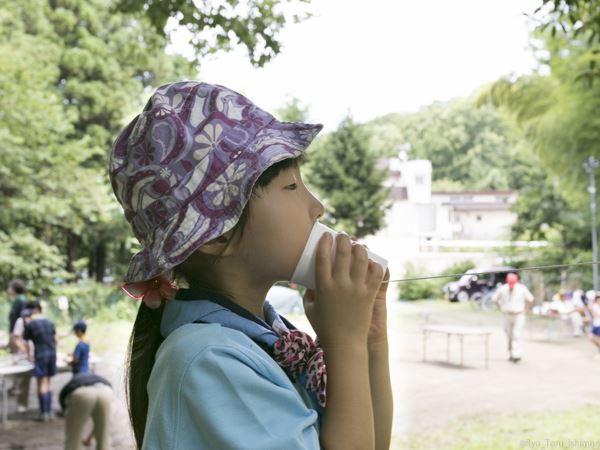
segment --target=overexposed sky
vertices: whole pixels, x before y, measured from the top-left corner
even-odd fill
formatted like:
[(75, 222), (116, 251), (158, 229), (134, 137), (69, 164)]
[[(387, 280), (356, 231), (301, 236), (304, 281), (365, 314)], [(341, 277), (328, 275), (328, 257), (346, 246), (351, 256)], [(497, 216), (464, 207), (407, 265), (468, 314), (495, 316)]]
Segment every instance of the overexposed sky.
[[(529, 73), (535, 65), (528, 43), (530, 23), (523, 13), (532, 13), (542, 0), (313, 0), (309, 7), (315, 17), (299, 24), (289, 23), (280, 35), (283, 51), (262, 69), (252, 68), (243, 48), (209, 57), (203, 61), (198, 79), (227, 86), (247, 96), (259, 106), (272, 112), (294, 96), (309, 108), (311, 121), (323, 123), (327, 131), (336, 128), (340, 120), (350, 111), (355, 119), (362, 122), (390, 112), (415, 110), (434, 101), (468, 95), (478, 87), (503, 75)], [(185, 54), (188, 36), (178, 32), (174, 38), (174, 50)]]

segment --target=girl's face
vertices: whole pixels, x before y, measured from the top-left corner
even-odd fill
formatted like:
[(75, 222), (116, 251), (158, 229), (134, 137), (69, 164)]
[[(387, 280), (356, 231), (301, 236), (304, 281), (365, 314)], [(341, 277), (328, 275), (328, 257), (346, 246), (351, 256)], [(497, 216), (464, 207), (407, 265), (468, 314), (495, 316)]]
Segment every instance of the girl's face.
[(324, 205), (307, 189), (302, 180), (299, 167), (291, 167), (280, 172), (266, 188), (258, 188), (257, 195), (253, 196), (250, 202), (249, 216), (240, 245), (240, 254), (246, 259), (255, 275), (266, 281), (290, 280), (304, 248), (314, 224), (324, 213)]

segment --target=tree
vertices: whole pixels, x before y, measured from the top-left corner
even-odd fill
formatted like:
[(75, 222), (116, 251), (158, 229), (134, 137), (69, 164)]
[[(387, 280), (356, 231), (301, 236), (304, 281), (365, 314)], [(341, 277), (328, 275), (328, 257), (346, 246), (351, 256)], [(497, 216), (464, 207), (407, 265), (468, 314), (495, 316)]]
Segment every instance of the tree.
[[(0, 280), (20, 276), (35, 280), (40, 287), (56, 277), (72, 279), (78, 271), (87, 268), (90, 275), (101, 281), (108, 266), (119, 275), (124, 271), (132, 253), (139, 248), (112, 193), (107, 174), (108, 154), (112, 141), (121, 128), (140, 110), (152, 89), (165, 82), (194, 77), (195, 66), (181, 56), (168, 55), (165, 51), (167, 40), (162, 29), (159, 34), (146, 15), (115, 11), (112, 0), (5, 0), (0, 11), (0, 196), (0, 206), (5, 213), (0, 216)], [(277, 19), (268, 15), (259, 19), (270, 33), (269, 21)], [(276, 2), (268, 5), (251, 7), (250, 15), (260, 8), (275, 8)], [(262, 46), (260, 38), (253, 45)]]
[(597, 0), (543, 0), (542, 5), (537, 8), (533, 14), (538, 21), (538, 31), (543, 32), (549, 30), (553, 38), (559, 33), (569, 34), (574, 38), (587, 35), (589, 43), (600, 42), (600, 2)]
[(585, 175), (581, 163), (590, 155), (600, 156), (600, 85), (596, 83), (591, 84), (579, 78), (577, 74), (585, 67), (588, 61), (588, 50), (578, 42), (567, 43), (563, 37), (554, 38), (545, 36), (548, 55), (544, 60), (550, 69), (550, 75), (535, 74), (522, 76), (515, 79), (507, 78), (500, 79), (483, 91), (478, 101), (480, 105), (491, 104), (511, 114), (522, 133), (523, 138), (538, 156), (542, 167), (560, 180), (562, 189), (566, 191), (571, 200), (580, 205), (587, 198)]
[[(240, 0), (208, 1), (180, 0), (159, 1), (147, 0), (119, 0), (116, 6), (117, 11), (133, 14), (142, 14), (148, 18), (158, 33), (167, 36), (167, 20), (172, 19), (179, 25), (188, 29), (194, 37), (191, 42), (198, 58), (222, 49), (230, 50), (240, 42), (246, 47), (251, 61), (255, 66), (261, 67), (280, 52), (282, 46), (276, 36), (289, 20), (281, 9), (284, 3), (307, 4), (311, 0), (248, 0), (240, 2)], [(292, 15), (291, 20), (298, 22), (311, 16), (305, 12)]]
[(275, 111), (275, 115), (282, 121), (291, 122), (306, 122), (308, 119), (308, 107), (302, 106), (299, 99), (294, 97), (285, 104), (282, 107)]
[(375, 120), (366, 125), (372, 137), (372, 145), (379, 154), (388, 156), (397, 156), (399, 147), (406, 143), (410, 144), (410, 152), (408, 156), (412, 159), (427, 159), (432, 161), (434, 186), (453, 186), (458, 189), (505, 189), (514, 188), (510, 174), (514, 169), (516, 157), (511, 140), (511, 131), (503, 117), (492, 107), (478, 109), (471, 98), (460, 98), (447, 102), (438, 102), (409, 114), (391, 114)]
[(562, 36), (570, 42), (578, 41), (590, 49), (586, 64), (576, 72), (577, 79), (585, 79), (589, 83), (600, 77), (600, 50), (598, 46), (600, 42), (600, 0), (543, 0), (542, 5), (533, 12), (533, 19), (537, 21), (537, 34), (546, 34), (553, 39)]
[(335, 227), (359, 238), (372, 234), (381, 228), (386, 210), (389, 206), (386, 201), (390, 190), (383, 188), (382, 184), (386, 176), (385, 172), (376, 168), (376, 155), (367, 146), (368, 139), (364, 131), (348, 116), (342, 122), (336, 131), (323, 139), (309, 160), (310, 170), (307, 177), (308, 183), (318, 191), (330, 209), (324, 221)]

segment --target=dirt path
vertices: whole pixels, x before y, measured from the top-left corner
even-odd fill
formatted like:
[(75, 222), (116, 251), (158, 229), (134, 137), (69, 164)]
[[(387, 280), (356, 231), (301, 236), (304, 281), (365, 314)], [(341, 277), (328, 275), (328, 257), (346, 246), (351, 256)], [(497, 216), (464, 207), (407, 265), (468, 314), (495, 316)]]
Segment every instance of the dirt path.
[[(588, 404), (600, 404), (600, 361), (592, 360), (596, 352), (587, 338), (574, 338), (565, 334), (559, 323), (553, 324), (555, 329), (549, 341), (545, 330), (532, 321), (528, 323), (525, 336), (523, 361), (515, 365), (507, 360), (506, 342), (501, 327), (501, 317), (497, 314), (474, 313), (458, 305), (454, 310), (445, 305), (441, 308), (420, 304), (395, 303), (390, 310), (392, 321), (396, 324), (391, 339), (395, 344), (391, 354), (395, 404), (394, 434), (423, 431), (441, 426), (450, 420), (463, 416), (489, 412), (500, 412), (567, 409)], [(494, 331), (490, 341), (490, 367), (486, 370), (484, 366), (484, 344), (479, 338), (465, 337), (465, 368), (446, 363), (446, 337), (431, 337), (428, 343), (428, 362), (422, 362), (422, 335), (420, 329), (421, 315), (428, 311), (430, 323), (488, 327)], [(451, 340), (451, 362), (459, 362), (459, 343)]]
[[(414, 304), (393, 302), (390, 306), (390, 326), (391, 356), (395, 403), (394, 434), (415, 433), (438, 427), (461, 416), (490, 412), (566, 409), (592, 403), (600, 405), (600, 361), (593, 361), (594, 349), (586, 338), (559, 337), (549, 341), (539, 340), (546, 337), (529, 322), (524, 345), (525, 357), (517, 366), (508, 362), (500, 315), (473, 312), (460, 305), (450, 305), (439, 302), (418, 303)], [(13, 397), (9, 400), (10, 422), (4, 430), (0, 429), (0, 450), (17, 449), (33, 449), (58, 450), (63, 448), (64, 420), (59, 418), (49, 423), (33, 422), (37, 401), (32, 380), (30, 403), (31, 411), (25, 415), (16, 415)], [(429, 362), (422, 363), (422, 338), (420, 327), (423, 313), (428, 313), (430, 323), (469, 325), (491, 327), (494, 331), (490, 344), (490, 368), (484, 369), (483, 344), (475, 338), (467, 338), (465, 345), (465, 368), (446, 363), (446, 342), (444, 337), (431, 338), (428, 347)], [(101, 373), (113, 383), (116, 399), (113, 417), (113, 448), (117, 450), (129, 450), (134, 448), (125, 406), (122, 378), (125, 342), (100, 355), (104, 360)], [(70, 374), (61, 374), (52, 381), (56, 393), (68, 381)], [(459, 361), (458, 342), (452, 342), (452, 361)], [(295, 321), (300, 327), (301, 318)]]
[[(31, 380), (29, 410), (26, 414), (19, 414), (15, 412), (16, 406), (14, 398), (9, 397), (9, 422), (3, 430), (0, 424), (0, 450), (62, 450), (64, 446), (64, 419), (57, 416), (53, 421), (45, 423), (34, 421), (37, 414), (38, 403), (35, 391), (35, 381)], [(130, 429), (125, 400), (125, 394), (123, 386), (123, 364), (125, 352), (125, 344), (122, 348), (100, 354), (103, 361), (98, 373), (105, 377), (111, 382), (115, 395), (115, 400), (112, 418), (112, 431), (113, 449), (118, 450), (134, 450), (133, 438)], [(69, 381), (71, 376), (69, 373), (61, 373), (52, 379), (52, 385), (54, 393), (53, 410), (60, 410), (57, 397), (61, 387)], [(90, 431), (92, 426), (91, 420), (87, 426)], [(86, 447), (92, 449), (96, 447)]]

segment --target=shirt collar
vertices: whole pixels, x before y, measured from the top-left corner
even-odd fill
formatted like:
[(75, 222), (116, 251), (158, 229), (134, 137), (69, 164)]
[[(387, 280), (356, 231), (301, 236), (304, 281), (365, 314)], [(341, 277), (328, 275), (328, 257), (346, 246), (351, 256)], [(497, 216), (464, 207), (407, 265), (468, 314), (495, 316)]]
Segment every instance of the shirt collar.
[(221, 294), (206, 290), (193, 289), (180, 289), (173, 300), (166, 302), (161, 321), (161, 334), (165, 338), (176, 329), (183, 325), (196, 322), (218, 323), (226, 327), (236, 329), (247, 335), (252, 339), (263, 342), (269, 345), (277, 339), (282, 329), (296, 329), (291, 323), (279, 315), (266, 300), (263, 307), (266, 321), (257, 316)]

